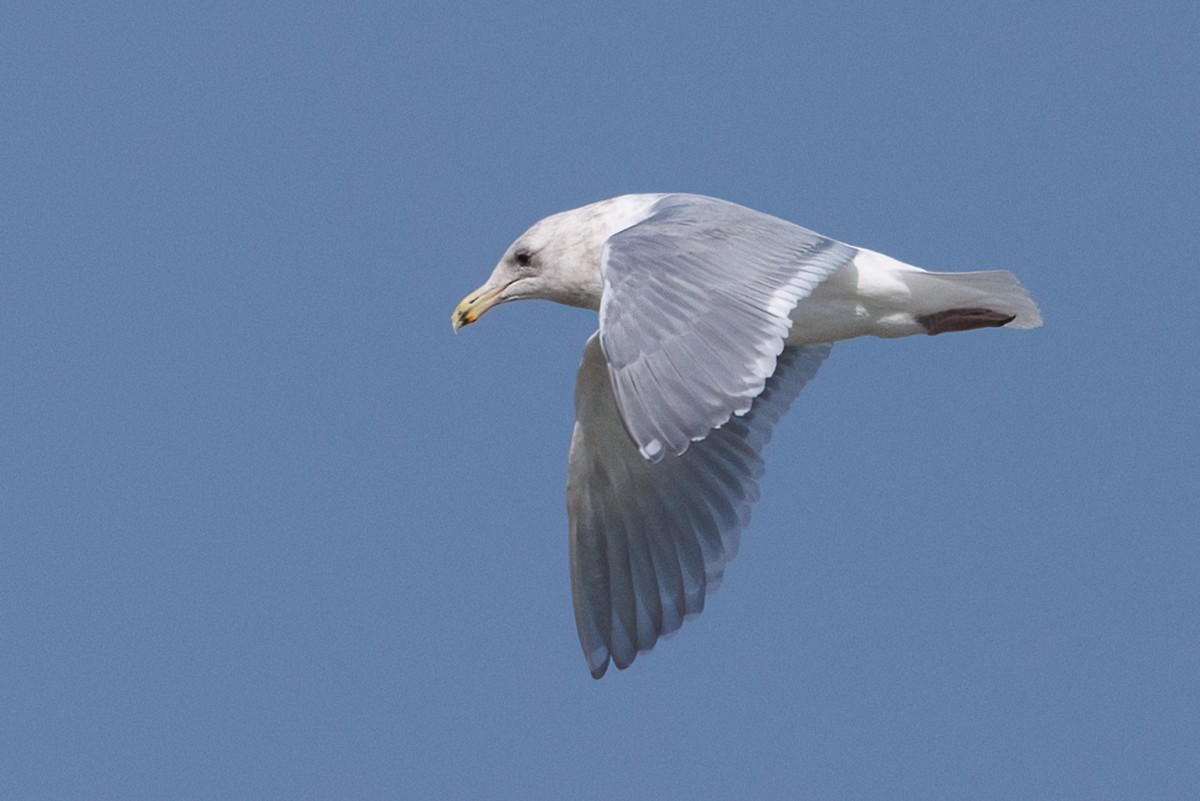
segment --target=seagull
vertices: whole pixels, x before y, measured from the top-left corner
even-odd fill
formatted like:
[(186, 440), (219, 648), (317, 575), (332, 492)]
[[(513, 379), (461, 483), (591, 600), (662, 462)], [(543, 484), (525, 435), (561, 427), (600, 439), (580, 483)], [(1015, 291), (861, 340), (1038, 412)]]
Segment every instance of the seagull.
[(550, 216), (533, 225), (510, 245), (486, 282), (460, 302), (451, 316), (456, 332), (493, 307), (513, 300), (542, 299), (598, 311), (599, 327), (585, 345), (575, 391), (576, 418), (568, 458), (567, 499), (572, 596), (579, 639), (592, 677), (603, 677), (611, 661), (621, 670), (701, 610), (737, 551), (764, 468), (761, 453), (772, 429), (839, 340), (867, 335), (888, 338), (999, 327), (1027, 329), (1042, 325), (1037, 306), (1010, 272), (931, 273), (874, 251), (845, 244), (782, 219), (723, 200), (692, 194), (627, 194)]

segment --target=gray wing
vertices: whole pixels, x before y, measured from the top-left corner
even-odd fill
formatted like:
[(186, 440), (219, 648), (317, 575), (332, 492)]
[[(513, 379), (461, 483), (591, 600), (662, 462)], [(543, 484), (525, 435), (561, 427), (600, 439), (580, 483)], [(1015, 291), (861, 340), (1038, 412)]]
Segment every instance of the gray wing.
[(771, 374), (791, 324), (789, 314), (825, 277), (852, 260), (858, 250), (783, 220), (724, 201), (693, 195), (669, 195), (657, 203), (648, 219), (608, 238), (602, 257), (603, 292), (600, 309), (600, 335), (622, 420), (644, 457), (655, 462), (667, 453), (677, 455), (734, 415), (745, 414)]
[(776, 423), (807, 381), (813, 377), (832, 346), (827, 344), (789, 348), (780, 355), (775, 372), (746, 415), (733, 418), (681, 455), (670, 454), (655, 463), (642, 458), (622, 425), (597, 334), (587, 343), (576, 381), (577, 418), (571, 443), (567, 495), (573, 600), (578, 633), (592, 676), (602, 677), (611, 659), (621, 668), (628, 667), (638, 652), (651, 649), (659, 637), (679, 629), (685, 616), (701, 612), (706, 594), (716, 588), (726, 564), (735, 556), (741, 530), (747, 524), (763, 470), (761, 452)]

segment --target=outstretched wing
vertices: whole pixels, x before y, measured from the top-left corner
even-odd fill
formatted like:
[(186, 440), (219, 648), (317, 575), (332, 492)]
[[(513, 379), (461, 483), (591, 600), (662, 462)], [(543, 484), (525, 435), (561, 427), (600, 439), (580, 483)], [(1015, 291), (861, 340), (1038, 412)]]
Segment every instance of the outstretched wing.
[(813, 377), (832, 346), (827, 343), (786, 349), (780, 356), (774, 373), (745, 416), (734, 417), (680, 455), (668, 454), (656, 462), (644, 460), (626, 432), (620, 418), (598, 334), (588, 340), (578, 374), (575, 399), (577, 414), (570, 451), (567, 498), (570, 527), (570, 555), (574, 608), (580, 640), (593, 677), (603, 676), (611, 658), (620, 669), (628, 666), (639, 652), (651, 649), (659, 637), (679, 629), (684, 616), (701, 612), (706, 594), (716, 588), (725, 566), (736, 554), (740, 532), (747, 524), (764, 466), (760, 454), (776, 423), (805, 384)]
[(733, 416), (746, 413), (772, 373), (791, 324), (788, 316), (798, 301), (808, 295), (822, 280), (855, 257), (856, 249), (775, 217), (721, 200), (693, 195), (668, 195), (658, 202), (647, 219), (609, 238), (602, 257), (603, 292), (600, 309), (600, 336), (621, 418), (644, 458), (655, 462), (667, 454), (678, 455)]

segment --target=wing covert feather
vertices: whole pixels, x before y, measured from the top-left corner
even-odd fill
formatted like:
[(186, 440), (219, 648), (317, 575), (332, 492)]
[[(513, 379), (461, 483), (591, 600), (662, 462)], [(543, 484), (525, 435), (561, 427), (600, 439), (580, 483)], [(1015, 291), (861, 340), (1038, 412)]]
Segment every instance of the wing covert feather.
[(795, 305), (829, 275), (853, 259), (858, 250), (778, 218), (725, 201), (694, 195), (668, 195), (656, 203), (649, 218), (608, 238), (600, 263), (604, 286), (600, 309), (600, 335), (620, 416), (644, 458), (656, 462), (667, 454), (678, 455), (732, 417), (746, 413), (772, 373), (791, 324), (789, 315)]

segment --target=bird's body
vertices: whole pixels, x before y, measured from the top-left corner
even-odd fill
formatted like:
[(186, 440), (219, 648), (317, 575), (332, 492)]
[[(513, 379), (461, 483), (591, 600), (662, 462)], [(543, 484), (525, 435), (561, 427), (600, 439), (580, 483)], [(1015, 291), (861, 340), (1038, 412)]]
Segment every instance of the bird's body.
[(724, 201), (693, 194), (625, 195), (545, 218), (512, 243), (486, 284), (461, 302), (452, 319), (456, 328), (473, 321), (490, 307), (514, 299), (539, 298), (600, 311), (600, 329), (585, 349), (576, 391), (577, 420), (569, 462), (568, 509), (570, 514), (572, 577), (579, 634), (594, 677), (602, 676), (611, 657), (621, 668), (700, 608), (732, 557), (754, 501), (762, 468), (760, 452), (779, 417), (837, 340), (867, 335), (887, 338), (995, 327), (1032, 328), (1042, 323), (1037, 308), (1015, 278), (1008, 272), (934, 273), (828, 238), (788, 222)]

